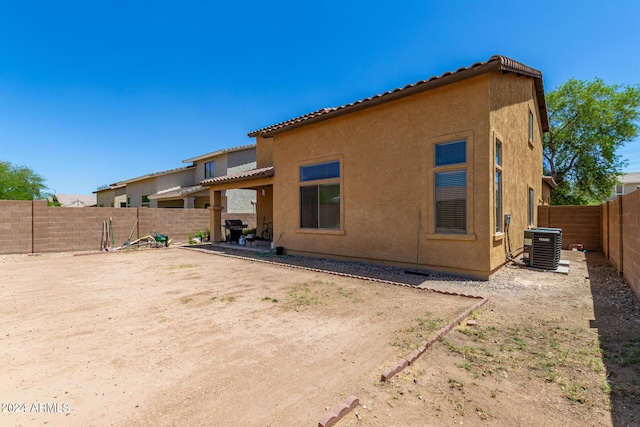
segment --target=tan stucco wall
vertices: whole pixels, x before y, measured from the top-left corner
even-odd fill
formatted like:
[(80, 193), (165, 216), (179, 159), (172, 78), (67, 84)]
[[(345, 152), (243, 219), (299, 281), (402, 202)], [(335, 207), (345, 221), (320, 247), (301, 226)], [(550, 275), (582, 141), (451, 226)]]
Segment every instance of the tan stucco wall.
[(273, 166), (273, 138), (262, 138), (259, 134), (256, 138), (256, 156), (257, 168), (262, 168), (266, 167)]
[[(280, 244), (290, 252), (318, 254), (408, 265), (414, 265), (416, 261), (418, 217), (420, 211), (420, 244), (419, 263), (421, 267), (452, 270), (473, 275), (482, 275), (489, 267), (488, 250), (491, 236), (486, 233), (490, 175), (487, 168), (489, 153), (489, 77), (485, 75), (278, 135), (273, 138), (274, 180), (274, 227), (276, 236), (283, 234)], [(435, 144), (467, 139), (467, 187), (468, 235), (435, 235), (434, 212), (434, 175), (433, 171)], [(342, 176), (341, 198), (342, 226), (338, 231), (299, 230), (299, 167), (303, 164), (337, 160), (341, 160)]]
[[(499, 133), (503, 141), (504, 189), (504, 213), (511, 213), (515, 218), (512, 228), (520, 235), (527, 218), (528, 185), (534, 188), (536, 200), (541, 197), (541, 131), (537, 122), (536, 141), (531, 149), (528, 143), (528, 111), (538, 114), (531, 79), (495, 73), (479, 76), (457, 83), (280, 134), (270, 139), (257, 138), (259, 167), (263, 145), (266, 159), (271, 147), (275, 171), (273, 207), (275, 237), (282, 235), (279, 244), (292, 253), (352, 258), (368, 261), (414, 266), (417, 258), (420, 267), (485, 277), (504, 262), (503, 238), (494, 239), (494, 152), (495, 134)], [(461, 140), (467, 140), (467, 233), (463, 235), (435, 234), (434, 183), (435, 144)], [(341, 161), (341, 230), (312, 230), (299, 228), (299, 169), (301, 165), (333, 161)]]
[[(508, 213), (512, 215), (509, 233), (512, 250), (522, 247), (524, 242), (524, 230), (528, 228), (528, 192), (531, 187), (534, 191), (534, 224), (536, 224), (538, 205), (542, 203), (542, 133), (539, 114), (539, 107), (536, 100), (534, 83), (532, 79), (509, 74), (491, 73), (491, 142), (490, 149), (491, 154), (487, 160), (492, 173), (488, 177), (492, 195), (488, 198), (489, 204), (490, 229), (482, 231), (493, 235), (491, 250), (491, 271), (505, 263), (505, 254), (506, 236), (495, 233), (495, 207), (493, 194), (494, 186), (495, 140), (499, 139), (502, 143), (503, 217)], [(529, 143), (529, 110), (534, 114), (534, 136), (533, 143)]]

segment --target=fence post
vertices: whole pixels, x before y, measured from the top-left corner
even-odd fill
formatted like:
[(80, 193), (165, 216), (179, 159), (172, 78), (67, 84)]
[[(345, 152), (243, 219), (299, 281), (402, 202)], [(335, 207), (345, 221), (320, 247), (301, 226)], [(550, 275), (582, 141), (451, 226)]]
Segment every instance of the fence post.
[(32, 200), (31, 207), (31, 220), (32, 218), (31, 225), (31, 253), (35, 253), (35, 230), (34, 223), (35, 225), (34, 212), (34, 208), (35, 200)]

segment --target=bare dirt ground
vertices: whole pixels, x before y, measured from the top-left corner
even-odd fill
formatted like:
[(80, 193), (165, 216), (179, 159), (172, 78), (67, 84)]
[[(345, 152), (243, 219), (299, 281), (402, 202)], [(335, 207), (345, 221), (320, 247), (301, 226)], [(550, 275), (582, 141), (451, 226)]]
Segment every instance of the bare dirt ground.
[[(66, 254), (5, 257), (0, 266), (0, 354), (5, 365), (0, 374), (0, 396), (7, 405), (0, 414), (0, 425), (184, 425), (221, 425), (284, 426), (317, 424), (326, 406), (333, 406), (367, 384), (375, 383), (384, 367), (403, 355), (407, 328), (426, 339), (437, 328), (473, 304), (475, 300), (264, 264), (179, 249), (73, 256)], [(34, 412), (33, 403), (37, 411), (44, 404), (58, 413)]]
[(600, 254), (562, 253), (571, 263), (569, 276), (505, 267), (488, 282), (465, 281), (437, 275), (430, 277), (407, 275), (398, 269), (288, 257), (269, 257), (265, 259), (388, 279), (423, 287), (485, 295), (491, 300), (472, 315), (478, 326), (459, 325), (403, 372), (385, 384), (380, 382), (380, 373), (476, 300), (274, 265), (175, 248), (75, 257), (69, 254), (0, 257), (0, 353), (5, 367), (0, 373), (0, 425), (124, 426), (129, 425), (228, 425), (275, 426), (316, 425), (323, 413), (354, 393), (362, 405), (337, 424), (343, 426), (508, 425), (590, 425), (623, 426), (640, 425), (640, 303)]

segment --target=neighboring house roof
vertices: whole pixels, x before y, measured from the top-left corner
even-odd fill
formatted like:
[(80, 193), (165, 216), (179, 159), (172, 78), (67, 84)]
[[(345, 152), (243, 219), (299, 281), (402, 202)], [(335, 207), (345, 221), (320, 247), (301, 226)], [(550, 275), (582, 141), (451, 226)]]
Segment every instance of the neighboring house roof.
[(552, 176), (544, 176), (542, 177), (543, 183), (547, 184), (550, 188), (554, 189), (558, 187), (558, 184), (557, 184)]
[(263, 168), (255, 169), (250, 170), (203, 180), (200, 184), (208, 186), (221, 183), (238, 182), (245, 181), (257, 178), (265, 178), (270, 177), (274, 175), (274, 167), (272, 166)]
[(197, 193), (206, 189), (206, 188), (200, 185), (188, 187), (178, 187), (157, 192), (157, 193), (148, 196), (149, 199), (156, 199), (160, 200), (165, 199), (172, 199), (181, 198), (185, 196), (190, 194)]
[(209, 158), (218, 156), (224, 154), (251, 149), (256, 147), (255, 143), (234, 147), (227, 148), (216, 151), (188, 159), (182, 161), (183, 163), (187, 163), (194, 162)]
[(174, 173), (185, 171), (195, 167), (192, 165), (188, 166), (177, 168), (156, 172), (151, 173), (141, 176), (122, 181), (112, 184), (112, 186), (123, 186), (127, 184), (151, 178)]
[(618, 177), (618, 181), (623, 184), (640, 183), (640, 172), (630, 172), (632, 173), (627, 173)]
[(543, 131), (547, 132), (549, 128), (549, 123), (541, 71), (534, 69), (507, 57), (495, 55), (485, 62), (478, 62), (468, 67), (463, 67), (453, 72), (449, 72), (399, 88), (341, 106), (330, 108), (325, 108), (270, 126), (248, 133), (249, 138), (259, 135), (265, 137), (270, 137), (282, 132), (353, 112), (446, 85), (493, 71), (511, 72), (533, 78), (538, 102)]
[(100, 188), (92, 192), (92, 193), (96, 194), (100, 192), (112, 190), (114, 190), (125, 187), (126, 185), (127, 184), (116, 183), (114, 184), (112, 184), (103, 188)]
[(97, 197), (94, 195), (84, 195), (62, 194), (55, 194), (55, 196), (60, 205), (64, 207), (88, 207), (97, 206)]

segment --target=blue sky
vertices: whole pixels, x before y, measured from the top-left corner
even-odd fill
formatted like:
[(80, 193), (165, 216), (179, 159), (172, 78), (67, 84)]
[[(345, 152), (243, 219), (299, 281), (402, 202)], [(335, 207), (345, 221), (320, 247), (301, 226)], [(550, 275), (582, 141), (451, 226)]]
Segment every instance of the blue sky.
[[(99, 186), (156, 171), (183, 166), (182, 160), (224, 148), (251, 143), (248, 132), (325, 107), (338, 106), (486, 59), (495, 54), (505, 55), (543, 71), (545, 90), (553, 90), (571, 77), (588, 80), (598, 76), (607, 83), (640, 84), (640, 1), (540, 1), (530, 2), (478, 1), (360, 1), (286, 2), (113, 1), (109, 2), (2, 0), (0, 4), (0, 160), (30, 167), (45, 178), (49, 189), (58, 193), (89, 194)], [(640, 171), (640, 141), (634, 141), (620, 152), (631, 161), (628, 170)]]

